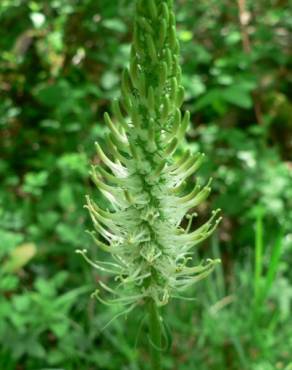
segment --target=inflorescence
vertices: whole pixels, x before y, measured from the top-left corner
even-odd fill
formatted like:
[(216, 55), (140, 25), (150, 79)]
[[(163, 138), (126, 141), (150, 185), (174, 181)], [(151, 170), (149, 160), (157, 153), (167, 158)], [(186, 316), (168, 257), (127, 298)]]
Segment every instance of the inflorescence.
[[(184, 98), (184, 90), (181, 84), (181, 69), (179, 63), (179, 45), (176, 34), (176, 27), (172, 1), (168, 0), (137, 0), (130, 67), (124, 71), (122, 78), (122, 98), (113, 102), (113, 119), (109, 114), (105, 113), (105, 121), (109, 129), (106, 152), (96, 143), (97, 153), (104, 166), (99, 165), (92, 168), (92, 177), (96, 186), (109, 202), (109, 209), (103, 209), (87, 196), (87, 204), (96, 232), (90, 232), (98, 247), (112, 255), (113, 262), (100, 261), (94, 262), (88, 258), (85, 250), (79, 251), (89, 263), (99, 270), (111, 274), (116, 282), (115, 289), (100, 281), (103, 288), (115, 296), (108, 301), (97, 295), (100, 300), (107, 304), (125, 304), (132, 308), (151, 297), (159, 305), (165, 305), (171, 296), (176, 296), (183, 290), (209, 274), (218, 260), (209, 260), (196, 266), (191, 265), (193, 247), (207, 238), (215, 229), (220, 219), (218, 215), (219, 210), (214, 211), (208, 221), (194, 231), (190, 231), (193, 216), (190, 212), (207, 198), (210, 192), (210, 181), (202, 188), (196, 184), (191, 192), (187, 192), (186, 180), (196, 172), (202, 163), (204, 155), (200, 153), (193, 154), (187, 149), (177, 156), (177, 149), (184, 137), (189, 125), (190, 115), (188, 111), (183, 114), (180, 109)], [(185, 229), (181, 226), (183, 219), (187, 216), (189, 224)]]

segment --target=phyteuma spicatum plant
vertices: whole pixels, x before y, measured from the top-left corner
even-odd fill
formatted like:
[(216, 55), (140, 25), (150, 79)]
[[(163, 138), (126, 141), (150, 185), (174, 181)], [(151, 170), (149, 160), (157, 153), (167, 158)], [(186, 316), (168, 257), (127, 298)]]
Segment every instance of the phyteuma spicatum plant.
[[(124, 70), (121, 83), (122, 97), (112, 103), (113, 118), (107, 112), (104, 117), (109, 130), (107, 138), (107, 155), (97, 142), (96, 147), (98, 155), (106, 169), (99, 165), (92, 168), (92, 178), (97, 187), (109, 202), (109, 209), (103, 209), (87, 196), (87, 206), (96, 231), (91, 233), (98, 247), (110, 253), (114, 262), (92, 261), (87, 257), (86, 251), (79, 251), (92, 266), (115, 277), (116, 287), (112, 287), (100, 282), (101, 287), (115, 296), (111, 300), (105, 300), (97, 293), (97, 297), (106, 304), (122, 304), (128, 307), (127, 311), (144, 302), (149, 304), (150, 315), (155, 321), (156, 308), (168, 303), (169, 299), (210, 273), (218, 261), (209, 259), (205, 262), (195, 266), (191, 265), (193, 248), (208, 237), (215, 229), (220, 219), (218, 215), (219, 210), (214, 211), (208, 221), (194, 231), (190, 231), (190, 226), (185, 229), (181, 226), (183, 218), (208, 197), (210, 190), (210, 181), (202, 188), (196, 184), (191, 192), (186, 192), (186, 182), (197, 170), (203, 161), (204, 156), (200, 153), (193, 154), (190, 150), (186, 150), (177, 158), (177, 149), (184, 137), (189, 125), (190, 114), (187, 110), (183, 115), (180, 108), (184, 98), (184, 90), (181, 84), (181, 68), (179, 64), (179, 44), (176, 33), (176, 24), (171, 0), (137, 0), (129, 67)], [(189, 226), (193, 216), (189, 215)]]

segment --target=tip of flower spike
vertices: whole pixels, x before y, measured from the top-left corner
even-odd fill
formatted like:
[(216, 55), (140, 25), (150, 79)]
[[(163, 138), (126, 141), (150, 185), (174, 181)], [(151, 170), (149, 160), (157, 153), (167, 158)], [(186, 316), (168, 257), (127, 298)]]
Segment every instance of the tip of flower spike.
[(216, 215), (222, 211), (219, 207), (218, 209), (214, 210), (212, 210), (212, 215)]
[(85, 234), (86, 233), (92, 236), (96, 233), (94, 232), (96, 231), (88, 230), (89, 229), (85, 230)]
[(216, 221), (217, 225), (218, 224), (222, 221), (223, 217), (219, 217)]
[(213, 259), (209, 259), (209, 257), (206, 261), (207, 263), (218, 264), (222, 262), (220, 258)]
[(189, 220), (195, 217), (198, 217), (198, 213), (194, 212), (192, 214), (188, 214), (185, 216), (187, 220)]
[(97, 289), (89, 296), (93, 299), (93, 298), (97, 298), (100, 292), (100, 291), (101, 290)]
[[(218, 214), (223, 210), (219, 208), (213, 211), (212, 212), (212, 213), (214, 216)], [(217, 218), (216, 223), (217, 225), (222, 221), (223, 217), (221, 216)]]
[(88, 204), (90, 203), (90, 199), (89, 195), (85, 195), (85, 199), (87, 204), (85, 204), (84, 203), (83, 208), (88, 209), (89, 208)]
[(83, 255), (87, 253), (87, 250), (85, 249), (79, 250), (81, 249), (77, 249), (76, 251), (75, 249), (75, 253)]
[[(219, 207), (218, 209), (212, 211), (213, 220), (221, 211), (222, 211)], [(223, 217), (222, 216), (218, 217), (215, 221), (215, 224), (216, 226), (222, 221)]]

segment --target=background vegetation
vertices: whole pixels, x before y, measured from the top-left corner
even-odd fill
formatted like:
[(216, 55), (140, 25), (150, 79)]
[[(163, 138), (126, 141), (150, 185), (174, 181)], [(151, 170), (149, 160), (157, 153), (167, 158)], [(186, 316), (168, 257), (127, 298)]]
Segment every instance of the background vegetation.
[[(131, 0), (47, 0), (41, 1), (19, 0), (1, 0), (0, 5), (0, 141), (0, 220), (0, 370), (147, 369), (147, 355), (142, 349), (148, 341), (142, 311), (137, 310), (127, 319), (121, 317), (101, 333), (103, 326), (118, 312), (101, 305), (89, 297), (99, 279), (106, 279), (90, 269), (73, 250), (87, 247), (93, 257), (99, 253), (84, 230), (90, 226), (87, 213), (83, 208), (85, 193), (99, 197), (88, 177), (89, 160), (98, 161), (94, 149), (94, 141), (102, 140), (105, 128), (101, 118), (111, 99), (119, 94), (119, 79), (122, 68), (128, 62), (133, 4)], [(200, 174), (200, 182), (213, 175), (213, 193), (210, 202), (224, 210), (224, 220), (217, 234), (198, 249), (199, 257), (209, 256), (220, 257), (223, 263), (212, 276), (189, 291), (186, 295), (196, 298), (194, 302), (176, 301), (165, 308), (165, 317), (173, 333), (171, 350), (164, 357), (164, 369), (231, 370), (262, 370), (291, 369), (292, 325), (290, 313), (292, 296), (291, 271), (292, 232), (292, 153), (291, 50), (288, 45), (291, 40), (292, 15), (289, 0), (208, 0), (176, 0), (179, 38), (181, 42), (184, 83), (187, 93), (185, 107), (192, 112), (192, 126), (185, 145), (204, 151), (208, 158)], [(208, 204), (198, 211), (203, 219), (210, 208)]]

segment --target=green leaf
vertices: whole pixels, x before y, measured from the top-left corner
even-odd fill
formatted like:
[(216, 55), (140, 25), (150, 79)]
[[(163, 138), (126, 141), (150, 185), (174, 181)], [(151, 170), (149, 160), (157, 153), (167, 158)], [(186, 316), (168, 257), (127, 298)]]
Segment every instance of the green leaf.
[(102, 24), (104, 27), (109, 29), (115, 31), (122, 33), (125, 33), (127, 30), (127, 28), (124, 22), (117, 18), (113, 18), (111, 19), (107, 19), (102, 22)]
[(20, 312), (24, 312), (28, 310), (30, 306), (31, 302), (31, 301), (28, 295), (18, 295), (13, 298), (13, 304), (15, 309)]
[(8, 275), (1, 277), (0, 282), (0, 291), (4, 291), (5, 292), (13, 290), (17, 288), (19, 283), (19, 279), (17, 276), (11, 275)]
[(56, 290), (54, 286), (51, 282), (52, 281), (48, 281), (42, 278), (38, 278), (35, 283), (34, 285), (36, 290), (42, 295), (46, 297), (51, 297), (55, 296), (56, 292)]
[(4, 256), (9, 252), (23, 241), (23, 235), (8, 231), (0, 229), (0, 258)]
[(66, 101), (70, 95), (70, 88), (68, 82), (64, 80), (61, 80), (54, 84), (50, 85), (45, 85), (41, 87), (38, 88), (35, 92), (36, 97), (38, 101), (45, 105), (49, 107), (55, 107), (60, 105), (60, 102), (64, 103), (64, 101)]
[(230, 103), (238, 106), (242, 108), (248, 109), (252, 107), (253, 103), (250, 93), (244, 90), (240, 89), (236, 87), (229, 87), (220, 92), (223, 99)]
[(57, 322), (50, 325), (50, 328), (55, 335), (59, 338), (62, 338), (69, 330), (69, 322), (66, 320), (62, 320), (64, 321)]
[(22, 190), (27, 193), (38, 196), (42, 194), (42, 188), (47, 184), (48, 178), (49, 175), (47, 171), (41, 171), (39, 172), (30, 172), (26, 173), (24, 180), (24, 183), (22, 187)]

